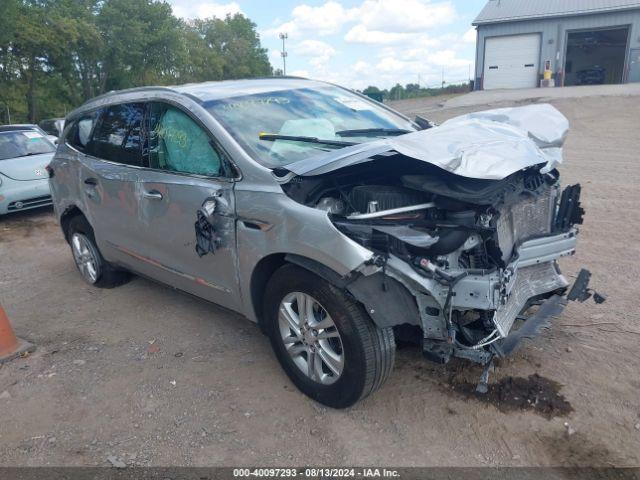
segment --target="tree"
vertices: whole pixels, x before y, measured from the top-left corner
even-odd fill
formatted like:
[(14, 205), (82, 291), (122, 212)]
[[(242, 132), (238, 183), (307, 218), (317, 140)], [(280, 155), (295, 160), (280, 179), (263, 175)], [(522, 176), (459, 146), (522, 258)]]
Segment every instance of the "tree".
[(419, 93), (420, 91), (420, 86), (417, 84), (410, 83), (405, 85), (405, 90), (408, 96), (411, 96)]
[(0, 121), (10, 121), (7, 112), (11, 112), (11, 121), (36, 121), (44, 117), (61, 116), (88, 99), (109, 90), (154, 84), (159, 85), (271, 75), (272, 71), (265, 49), (261, 47), (255, 24), (241, 14), (219, 19), (215, 18), (188, 22), (174, 17), (168, 3), (157, 0), (0, 0)]
[(142, 85), (171, 83), (177, 76), (177, 67), (179, 60), (184, 58), (181, 51), (183, 47), (181, 22), (172, 15), (170, 4), (149, 0), (110, 0), (105, 2), (96, 19), (96, 23), (104, 43), (103, 70), (100, 87), (101, 91), (127, 88)]
[(365, 88), (362, 93), (366, 95), (366, 94), (373, 93), (382, 93), (382, 92), (378, 87), (374, 86), (369, 86)]
[(46, 7), (35, 1), (25, 1), (18, 3), (17, 8), (13, 10), (15, 23), (10, 27), (12, 31), (12, 41), (5, 48), (8, 54), (6, 59), (8, 67), (13, 75), (12, 81), (17, 81), (17, 87), (24, 92), (28, 120), (33, 122), (37, 114), (37, 85), (47, 65), (47, 54), (52, 47), (52, 38), (55, 34), (46, 13)]
[(267, 50), (261, 47), (255, 24), (241, 14), (236, 14), (232, 16), (228, 15), (224, 20), (213, 18), (205, 20), (197, 20), (194, 26), (199, 35), (204, 39), (207, 47), (220, 56), (222, 63), (222, 78), (228, 79), (272, 75), (272, 69), (267, 57)]
[(104, 42), (95, 20), (99, 0), (59, 0), (56, 4), (51, 14), (55, 21), (65, 32), (65, 38), (62, 43), (64, 48), (52, 59), (53, 66), (62, 77), (67, 88), (68, 103), (76, 104), (84, 101), (94, 96), (101, 91), (100, 87), (104, 82), (101, 58), (104, 51)]
[(20, 4), (18, 0), (4, 0), (0, 5), (0, 117), (8, 123), (12, 109), (15, 115), (19, 115), (24, 112), (16, 112), (14, 105), (21, 103), (17, 99), (23, 95), (21, 82), (16, 81), (18, 74), (18, 64), (12, 48), (12, 40), (18, 24)]
[(397, 83), (395, 86), (390, 89), (389, 94), (389, 99), (392, 100), (399, 100), (404, 98), (405, 94), (404, 88), (401, 84)]

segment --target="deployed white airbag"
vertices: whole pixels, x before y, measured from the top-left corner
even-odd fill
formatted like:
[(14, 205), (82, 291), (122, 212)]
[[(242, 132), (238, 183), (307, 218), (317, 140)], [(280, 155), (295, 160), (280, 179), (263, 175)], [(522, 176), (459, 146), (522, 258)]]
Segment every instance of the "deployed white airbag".
[(406, 156), (432, 164), (457, 175), (481, 179), (502, 179), (520, 170), (534, 165), (545, 164), (543, 171), (549, 171), (562, 161), (562, 146), (569, 128), (568, 120), (550, 104), (490, 110), (456, 117), (435, 128), (365, 143), (316, 156), (291, 164), (286, 168), (299, 175), (316, 175), (358, 163), (369, 161), (371, 156), (394, 151)]

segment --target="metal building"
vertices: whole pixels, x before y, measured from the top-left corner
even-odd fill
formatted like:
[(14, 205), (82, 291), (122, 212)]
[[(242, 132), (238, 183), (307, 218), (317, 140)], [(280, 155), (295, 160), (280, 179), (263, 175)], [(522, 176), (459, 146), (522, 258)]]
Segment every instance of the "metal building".
[(475, 89), (528, 88), (540, 86), (556, 86), (640, 82), (640, 0), (489, 0), (472, 24), (477, 28)]

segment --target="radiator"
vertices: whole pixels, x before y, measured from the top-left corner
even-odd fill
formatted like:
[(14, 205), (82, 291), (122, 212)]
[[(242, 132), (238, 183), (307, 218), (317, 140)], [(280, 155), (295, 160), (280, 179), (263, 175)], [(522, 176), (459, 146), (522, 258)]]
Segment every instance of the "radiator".
[(548, 187), (538, 195), (530, 195), (523, 198), (519, 201), (502, 209), (497, 224), (498, 243), (502, 253), (502, 260), (508, 263), (512, 256), (516, 245), (529, 239), (550, 234), (555, 208), (557, 192), (557, 187)]

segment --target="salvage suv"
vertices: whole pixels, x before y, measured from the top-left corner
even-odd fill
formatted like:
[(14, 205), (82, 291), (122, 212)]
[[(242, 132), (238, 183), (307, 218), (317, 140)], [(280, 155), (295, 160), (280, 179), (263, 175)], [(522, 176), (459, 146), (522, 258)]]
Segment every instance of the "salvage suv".
[(124, 284), (132, 271), (236, 311), (257, 322), (268, 335), (283, 369), (299, 389), (322, 404), (338, 408), (349, 406), (381, 387), (393, 368), (396, 337), (419, 342), (427, 359), (443, 363), (458, 356), (486, 366), (478, 388), (484, 389), (492, 358), (505, 356), (561, 312), (568, 299), (587, 299), (589, 272), (583, 269), (571, 290), (557, 265), (558, 258), (575, 253), (577, 225), (582, 221), (578, 184), (560, 190), (558, 170), (569, 122), (549, 104), (494, 110), (458, 117), (437, 126), (422, 117), (414, 121), (366, 97), (331, 84), (295, 78), (274, 78), (185, 85), (171, 88), (149, 87), (109, 93), (88, 102), (68, 116), (55, 158), (48, 167), (56, 214), (83, 279), (99, 288)]

